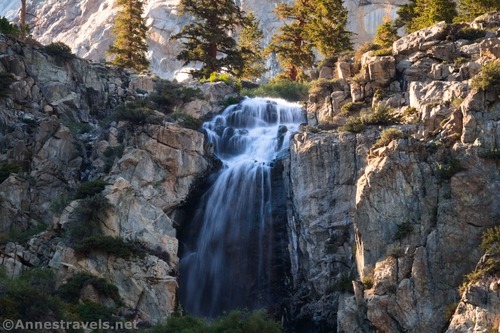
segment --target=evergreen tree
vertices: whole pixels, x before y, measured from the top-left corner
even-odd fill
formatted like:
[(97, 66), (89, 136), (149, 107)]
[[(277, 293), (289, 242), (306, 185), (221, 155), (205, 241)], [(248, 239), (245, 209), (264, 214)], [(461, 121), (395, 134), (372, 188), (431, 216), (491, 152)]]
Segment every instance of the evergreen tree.
[(297, 0), (293, 5), (279, 4), (276, 8), (275, 12), (280, 19), (284, 19), (290, 22), (282, 27), (272, 38), (268, 51), (277, 53), (280, 65), (285, 69), (285, 78), (295, 81), (303, 77), (303, 70), (311, 67), (315, 60), (314, 49), (318, 50), (326, 57), (332, 57), (344, 51), (353, 49), (350, 37), (354, 34), (346, 29), (348, 13), (341, 0)]
[(198, 62), (202, 64), (202, 69), (193, 71), (193, 76), (198, 77), (208, 77), (215, 72), (219, 72), (223, 69), (228, 72), (234, 75), (238, 75), (244, 71), (246, 58), (244, 54), (249, 55), (248, 49), (244, 48), (243, 51), (238, 46), (236, 40), (230, 35), (234, 35), (239, 27), (244, 27), (247, 21), (243, 13), (233, 0), (180, 0), (181, 13), (186, 13), (194, 17), (194, 21), (183, 27), (180, 33), (171, 37), (174, 39), (182, 39), (182, 43), (183, 49), (177, 57), (177, 59), (185, 61), (184, 65), (194, 62)]
[(259, 78), (266, 70), (264, 57), (262, 47), (259, 45), (263, 37), (263, 33), (259, 26), (258, 22), (253, 13), (249, 13), (246, 18), (246, 23), (239, 35), (238, 46), (242, 56), (244, 64), (245, 64), (242, 70), (236, 72), (236, 76), (249, 79)]
[(145, 20), (142, 16), (143, 12), (143, 2), (140, 0), (117, 0), (117, 4), (123, 7), (116, 16), (113, 32), (116, 37), (114, 45), (110, 47), (108, 54), (115, 55), (111, 62), (115, 65), (139, 71), (147, 70), (149, 66), (149, 62), (146, 58), (146, 53), (148, 49), (146, 40), (147, 28), (145, 24)]
[(312, 10), (310, 18), (310, 23), (308, 26), (308, 32), (309, 38), (316, 48), (326, 57), (332, 57), (344, 51), (352, 50), (353, 44), (350, 38), (354, 34), (346, 29), (348, 18), (348, 11), (343, 5), (343, 0), (316, 0), (311, 2)]
[(460, 0), (459, 5), (459, 14), (455, 21), (471, 21), (480, 15), (490, 12), (500, 11), (500, 1), (496, 0)]
[(457, 15), (456, 4), (453, 0), (410, 0), (410, 2), (402, 7), (398, 12), (399, 18), (396, 22), (397, 27), (404, 26), (408, 32), (413, 32), (417, 30), (431, 26), (441, 21), (445, 21), (450, 24)]
[(393, 24), (392, 20), (388, 18), (385, 22), (378, 27), (376, 34), (374, 38), (373, 43), (379, 45), (384, 48), (392, 47), (393, 42), (399, 38), (397, 34), (397, 27)]
[(284, 77), (295, 82), (304, 75), (302, 69), (311, 67), (315, 59), (313, 51), (313, 46), (309, 39), (307, 32), (307, 28), (310, 22), (311, 7), (308, 0), (297, 0), (294, 5), (289, 5), (281, 3), (276, 7), (275, 12), (278, 18), (290, 21), (290, 23), (286, 24), (280, 28), (278, 33), (272, 36), (271, 42), (266, 51), (277, 53), (278, 61), (285, 71)]

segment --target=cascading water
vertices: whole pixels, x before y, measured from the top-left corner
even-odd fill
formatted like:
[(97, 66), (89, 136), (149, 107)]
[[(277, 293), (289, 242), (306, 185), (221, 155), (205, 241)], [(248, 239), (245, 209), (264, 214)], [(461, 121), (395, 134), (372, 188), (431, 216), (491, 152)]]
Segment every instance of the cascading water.
[(205, 194), (201, 197), (190, 223), (190, 235), (183, 244), (182, 257), (180, 264), (180, 287), (179, 294), (182, 305), (187, 312), (199, 316), (214, 317), (225, 311), (238, 308), (252, 309), (267, 306), (270, 301), (273, 230), (271, 191), (271, 172), (273, 161), (279, 153), (288, 147), (290, 135), (298, 130), (298, 126), (306, 120), (302, 107), (281, 100), (255, 99), (246, 99), (239, 104), (228, 107), (223, 113), (203, 125), (208, 140), (214, 147), (215, 153), (223, 163), (223, 167)]

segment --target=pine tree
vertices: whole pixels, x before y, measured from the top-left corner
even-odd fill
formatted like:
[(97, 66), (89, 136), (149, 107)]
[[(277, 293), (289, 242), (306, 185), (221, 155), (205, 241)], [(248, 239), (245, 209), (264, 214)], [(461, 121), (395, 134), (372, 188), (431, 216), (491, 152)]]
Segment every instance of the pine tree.
[(114, 56), (111, 63), (115, 65), (135, 70), (139, 72), (149, 69), (149, 62), (146, 58), (146, 53), (148, 49), (146, 39), (147, 29), (144, 18), (142, 17), (143, 11), (143, 2), (140, 0), (117, 0), (117, 4), (123, 7), (116, 16), (113, 32), (116, 37), (115, 44), (108, 49), (108, 54)]
[(471, 21), (480, 15), (490, 12), (500, 11), (500, 2), (497, 0), (461, 0), (459, 3), (459, 14), (455, 21)]
[(293, 5), (279, 4), (275, 11), (279, 18), (291, 21), (284, 25), (272, 38), (268, 51), (277, 53), (280, 65), (285, 69), (285, 78), (295, 81), (303, 77), (303, 70), (311, 67), (315, 60), (314, 49), (318, 50), (326, 57), (335, 56), (344, 51), (353, 49), (351, 39), (352, 33), (346, 29), (348, 13), (341, 0), (297, 0)]
[(411, 0), (408, 4), (404, 5), (398, 12), (399, 18), (396, 22), (396, 26), (400, 27), (404, 26), (408, 32), (413, 32), (417, 30), (431, 26), (441, 21), (451, 23), (457, 14), (456, 7), (456, 3), (452, 0)]
[(348, 18), (348, 11), (343, 5), (343, 0), (316, 0), (311, 2), (312, 10), (308, 32), (309, 38), (317, 49), (326, 57), (332, 57), (344, 51), (352, 50), (353, 44), (350, 38), (354, 34), (346, 29)]
[(213, 72), (219, 72), (223, 69), (231, 74), (236, 75), (243, 72), (245, 65), (245, 58), (238, 46), (236, 40), (230, 35), (234, 35), (239, 27), (245, 26), (246, 20), (242, 11), (232, 0), (180, 0), (181, 12), (189, 14), (194, 17), (194, 21), (183, 27), (180, 33), (171, 37), (174, 39), (182, 39), (182, 43), (183, 49), (177, 57), (178, 60), (183, 60), (185, 65), (198, 62), (202, 64), (202, 68), (192, 72), (194, 77), (204, 77), (208, 78)]
[(292, 5), (280, 4), (276, 7), (275, 12), (279, 19), (291, 21), (290, 23), (286, 24), (279, 29), (278, 33), (272, 36), (270, 44), (265, 51), (276, 53), (281, 67), (285, 70), (284, 77), (290, 80), (296, 81), (303, 76), (303, 69), (311, 67), (315, 59), (313, 51), (313, 46), (310, 40), (307, 32), (307, 28), (310, 22), (311, 7), (308, 0), (299, 0)]
[(389, 18), (387, 18), (384, 23), (381, 24), (377, 29), (377, 31), (373, 41), (373, 43), (379, 45), (384, 48), (392, 47), (393, 42), (399, 38), (397, 34), (397, 27), (393, 23), (393, 21)]
[(246, 18), (246, 23), (239, 35), (238, 44), (239, 49), (243, 58), (244, 66), (241, 70), (236, 72), (236, 76), (247, 79), (259, 78), (266, 70), (264, 57), (262, 48), (260, 44), (263, 37), (263, 33), (259, 26), (259, 24), (253, 13), (249, 13)]

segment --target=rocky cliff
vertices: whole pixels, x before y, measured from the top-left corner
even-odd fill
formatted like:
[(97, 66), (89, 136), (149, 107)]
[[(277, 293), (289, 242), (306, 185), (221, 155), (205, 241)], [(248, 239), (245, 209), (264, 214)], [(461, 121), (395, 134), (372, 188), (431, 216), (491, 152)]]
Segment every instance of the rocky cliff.
[[(498, 330), (498, 274), (484, 269), (493, 258), (480, 250), (481, 234), (500, 220), (500, 174), (498, 166), (500, 107), (498, 81), (479, 88), (472, 79), (500, 60), (499, 13), (479, 18), (470, 25), (439, 24), (396, 40), (388, 56), (362, 55), (359, 60), (340, 58), (333, 67), (324, 67), (307, 104), (309, 122), (291, 141), (289, 154), (273, 172), (273, 182), (278, 185), (274, 210), (288, 217), (280, 219), (288, 227), (276, 226), (276, 234), (288, 234), (289, 265), (280, 262), (280, 270), (290, 269), (283, 281), (289, 289), (288, 327), (291, 332), (465, 332)], [(82, 271), (115, 283), (123, 302), (123, 311), (139, 320), (157, 322), (170, 314), (176, 306), (177, 272), (178, 268), (177, 209), (187, 201), (199, 183), (217, 164), (201, 133), (181, 126), (182, 121), (221, 111), (221, 102), (233, 92), (223, 82), (192, 86), (201, 90), (195, 97), (176, 106), (175, 116), (152, 110), (149, 122), (132, 112), (124, 119), (112, 118), (131, 102), (138, 109), (165, 82), (72, 57), (53, 55), (36, 43), (27, 44), (0, 34), (0, 72), (3, 80), (11, 80), (10, 90), (0, 90), (0, 263), (12, 277), (35, 267), (52, 267), (57, 273), (58, 286)], [(126, 255), (97, 243), (82, 250), (81, 240), (71, 236), (73, 228), (87, 214), (94, 217), (104, 238), (136, 252)], [(91, 205), (82, 188), (96, 180), (104, 181), (102, 191)], [(95, 290), (83, 290), (79, 300), (107, 300)], [(467, 273), (477, 272), (459, 291)]]
[[(76, 55), (100, 63), (105, 57), (105, 53), (114, 40), (111, 34), (113, 22), (117, 9), (114, 0), (92, 0), (88, 1), (68, 0), (61, 1), (55, 0), (35, 0), (28, 3), (28, 11), (31, 17), (30, 24), (33, 28), (33, 37), (44, 44), (60, 41), (70, 46)], [(181, 69), (183, 63), (174, 59), (180, 50), (180, 42), (169, 40), (170, 36), (179, 32), (180, 28), (190, 20), (186, 17), (180, 16), (177, 9), (178, 0), (146, 0), (145, 5), (145, 14), (149, 31), (148, 39), (149, 51), (148, 56), (151, 62), (151, 71), (161, 77), (172, 78), (175, 71)], [(407, 1), (401, 0), (389, 1), (366, 1), (350, 0), (344, 3), (349, 12), (349, 22), (348, 29), (356, 33), (356, 42), (360, 43), (372, 40), (378, 26), (383, 22), (383, 18), (387, 13), (394, 17), (397, 9)], [(246, 11), (252, 11), (260, 21), (265, 38), (264, 45), (268, 43), (272, 35), (283, 23), (278, 20), (272, 11), (276, 4), (284, 1), (272, 0), (238, 0), (237, 3)], [(17, 12), (20, 7), (20, 0), (8, 0), (0, 6), (0, 16), (5, 15), (15, 20)]]
[[(169, 216), (179, 206), (183, 204), (193, 188), (213, 167), (211, 154), (201, 133), (181, 126), (169, 116), (156, 111), (155, 122), (145, 123), (129, 120), (114, 120), (112, 115), (118, 106), (127, 102), (143, 100), (161, 80), (151, 78), (131, 76), (123, 71), (73, 57), (50, 55), (36, 43), (30, 45), (0, 34), (0, 72), (3, 80), (11, 80), (10, 89), (2, 91), (0, 99), (1, 148), (0, 161), (3, 177), (0, 186), (0, 263), (11, 277), (33, 267), (53, 267), (57, 273), (57, 283), (61, 284), (76, 273), (83, 272), (107, 279), (117, 286), (125, 308), (130, 309), (140, 320), (157, 321), (172, 313), (176, 305), (178, 257), (177, 252), (178, 244), (174, 222)], [(96, 216), (103, 235), (120, 240), (118, 244), (139, 244), (142, 256), (134, 255), (127, 260), (96, 247), (84, 252), (75, 250), (78, 240), (70, 237), (72, 226), (81, 222), (84, 208), (98, 211)], [(206, 84), (199, 87), (198, 98), (185, 103), (194, 117), (222, 110), (220, 102), (233, 91), (223, 84)], [(104, 181), (105, 187), (99, 200), (86, 207), (88, 201), (76, 193), (82, 184), (90, 184), (97, 179)], [(24, 236), (15, 241), (14, 232)]]
[[(336, 80), (325, 80), (309, 99), (308, 110), (311, 125), (293, 138), (288, 169), (284, 174), (289, 194), (289, 227), (294, 287), (293, 304), (300, 332), (463, 332), (498, 330), (498, 276), (488, 274), (468, 287), (462, 296), (458, 290), (466, 274), (474, 270), (482, 254), (479, 247), (482, 232), (500, 222), (500, 174), (498, 166), (500, 103), (498, 85), (480, 92), (471, 85), (471, 80), (486, 64), (500, 61), (499, 14), (479, 18), (469, 26), (455, 26), (442, 23), (406, 36), (394, 43), (392, 55), (380, 56), (362, 55), (361, 65), (341, 59), (333, 70)], [(387, 133), (398, 133), (387, 140)], [(470, 27), (485, 29), (479, 32)]]

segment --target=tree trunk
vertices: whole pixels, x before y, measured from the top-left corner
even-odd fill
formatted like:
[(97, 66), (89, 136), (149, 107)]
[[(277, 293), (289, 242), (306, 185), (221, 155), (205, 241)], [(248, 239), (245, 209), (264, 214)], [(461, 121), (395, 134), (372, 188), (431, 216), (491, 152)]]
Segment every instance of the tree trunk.
[(20, 21), (20, 36), (23, 41), (26, 37), (26, 0), (21, 0), (21, 4)]

